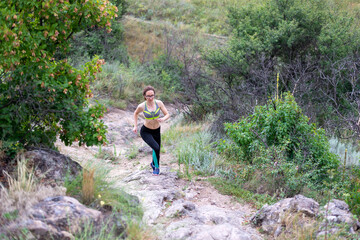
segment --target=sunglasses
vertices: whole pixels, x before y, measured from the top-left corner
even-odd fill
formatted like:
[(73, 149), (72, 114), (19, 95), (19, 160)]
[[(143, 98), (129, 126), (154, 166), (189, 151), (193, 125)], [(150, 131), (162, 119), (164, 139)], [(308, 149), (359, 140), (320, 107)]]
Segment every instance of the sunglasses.
[(156, 95), (147, 95), (144, 97), (148, 98), (152, 98)]

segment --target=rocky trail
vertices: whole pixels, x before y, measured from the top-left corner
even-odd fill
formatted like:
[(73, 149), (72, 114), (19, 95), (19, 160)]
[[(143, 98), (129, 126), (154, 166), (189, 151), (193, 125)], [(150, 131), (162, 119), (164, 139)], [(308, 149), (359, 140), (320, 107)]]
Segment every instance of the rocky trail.
[[(255, 211), (251, 206), (240, 204), (230, 196), (222, 195), (204, 179), (199, 178), (191, 181), (179, 178), (177, 172), (178, 168), (177, 161), (170, 151), (161, 152), (160, 169), (160, 176), (154, 176), (149, 165), (151, 160), (151, 150), (138, 135), (132, 132), (132, 112), (116, 109), (111, 109), (104, 117), (104, 121), (108, 127), (108, 135), (109, 145), (101, 147), (101, 151), (98, 147), (80, 147), (75, 145), (67, 147), (58, 141), (57, 146), (61, 153), (67, 155), (78, 162), (83, 166), (92, 163), (105, 165), (111, 169), (110, 178), (116, 179), (116, 186), (139, 198), (144, 210), (143, 222), (150, 227), (157, 238), (169, 240), (174, 239), (224, 240), (247, 239), (263, 239), (262, 235), (254, 228), (247, 224)], [(161, 132), (165, 131), (172, 125), (172, 119), (162, 125)], [(117, 160), (104, 160), (105, 154), (115, 156)], [(177, 111), (175, 107), (168, 107), (174, 119)], [(139, 119), (139, 128), (144, 120)]]

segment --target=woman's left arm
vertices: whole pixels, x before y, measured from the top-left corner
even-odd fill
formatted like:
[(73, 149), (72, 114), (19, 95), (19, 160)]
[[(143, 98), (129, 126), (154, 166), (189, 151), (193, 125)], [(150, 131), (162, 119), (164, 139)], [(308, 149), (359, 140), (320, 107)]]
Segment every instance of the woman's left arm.
[(161, 122), (165, 121), (170, 118), (170, 115), (162, 101), (159, 100), (157, 101), (160, 108), (164, 115), (164, 117), (156, 119), (160, 122)]

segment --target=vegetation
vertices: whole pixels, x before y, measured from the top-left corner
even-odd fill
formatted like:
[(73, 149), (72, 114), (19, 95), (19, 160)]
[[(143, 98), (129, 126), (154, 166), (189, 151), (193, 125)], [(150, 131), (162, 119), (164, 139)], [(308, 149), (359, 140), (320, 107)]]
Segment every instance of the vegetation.
[[(143, 100), (140, 89), (149, 84), (157, 89), (157, 97), (165, 101), (179, 103), (184, 113), (186, 124), (179, 122), (163, 135), (163, 141), (175, 153), (179, 166), (179, 175), (190, 180), (197, 176), (211, 177), (209, 181), (225, 194), (230, 194), (257, 207), (300, 193), (324, 203), (329, 197), (346, 200), (354, 214), (360, 216), (358, 136), (360, 136), (358, 100), (359, 84), (359, 1), (321, 0), (271, 0), (267, 1), (203, 0), (176, 0), (162, 1), (114, 0), (48, 1), (42, 2), (6, 0), (0, 3), (0, 48), (4, 56), (0, 60), (0, 160), (13, 156), (24, 146), (52, 146), (58, 136), (67, 146), (75, 142), (89, 146), (106, 144), (106, 127), (101, 120), (108, 106), (124, 109)], [(99, 166), (89, 168), (97, 170), (88, 176), (85, 171), (73, 181), (65, 180), (67, 194), (76, 197), (92, 208), (109, 209), (115, 214), (120, 212), (133, 221), (128, 221), (127, 235), (129, 239), (138, 239), (149, 234), (139, 223), (143, 213), (135, 200), (121, 190), (115, 189), (106, 177), (108, 171)], [(31, 195), (41, 199), (35, 192), (51, 190), (38, 187), (31, 173), (19, 161), (17, 177), (9, 176), (9, 188), (1, 187), (2, 204), (0, 221), (14, 221), (32, 200), (28, 200)], [(76, 239), (112, 239), (112, 233), (106, 232), (105, 225), (100, 231), (89, 225)], [(197, 33), (209, 33), (229, 36), (226, 38), (214, 36), (228, 44), (197, 42)], [(156, 26), (135, 21), (124, 23), (119, 20), (126, 12), (141, 19), (156, 21)], [(97, 158), (116, 160), (117, 155), (100, 149)], [(126, 157), (136, 158), (139, 149), (131, 148)], [(225, 140), (215, 141), (221, 135)], [(345, 143), (343, 137), (351, 139)]]
[(10, 0), (0, 2), (1, 13), (0, 18), (1, 27), (0, 34), (4, 37), (0, 44), (0, 49), (4, 57), (0, 59), (0, 120), (1, 124), (0, 133), (1, 139), (9, 145), (20, 144), (24, 146), (37, 145), (43, 145), (52, 146), (57, 134), (64, 143), (68, 145), (75, 141), (88, 145), (101, 144), (105, 142), (105, 127), (99, 119), (103, 116), (105, 108), (100, 105), (89, 106), (89, 99), (93, 96), (88, 84), (94, 79), (105, 61), (95, 58), (80, 69), (73, 68), (66, 59), (54, 59), (56, 54), (66, 54), (69, 49), (69, 38), (82, 29), (92, 25), (106, 28), (109, 33), (111, 29), (111, 21), (116, 15), (117, 8), (107, 1), (63, 1), (35, 2), (29, 0), (15, 1)]

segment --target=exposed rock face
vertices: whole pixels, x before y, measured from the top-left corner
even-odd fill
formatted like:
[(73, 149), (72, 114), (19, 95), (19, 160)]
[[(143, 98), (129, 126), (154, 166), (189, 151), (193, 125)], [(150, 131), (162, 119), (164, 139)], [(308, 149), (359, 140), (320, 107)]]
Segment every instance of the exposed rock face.
[(35, 205), (28, 211), (28, 215), (19, 222), (14, 223), (6, 229), (6, 232), (11, 233), (18, 233), (14, 235), (19, 235), (18, 231), (25, 228), (29, 230), (32, 236), (36, 239), (44, 240), (51, 239), (75, 239), (74, 235), (81, 232), (87, 224), (91, 224), (93, 229), (101, 226), (102, 221), (106, 221), (109, 226), (109, 231), (114, 225), (117, 226), (113, 229), (118, 236), (123, 233), (126, 227), (124, 221), (118, 216), (113, 216), (111, 220), (105, 219), (103, 218), (105, 217), (100, 211), (88, 208), (80, 203), (76, 199), (65, 196), (58, 196), (56, 197), (51, 197), (44, 200)]
[(77, 175), (82, 168), (78, 163), (63, 155), (55, 151), (51, 150), (36, 149), (34, 150), (28, 151), (24, 154), (26, 159), (28, 159), (28, 164), (30, 167), (34, 167), (34, 172), (37, 177), (45, 179), (50, 181), (55, 181), (55, 182), (64, 180), (65, 176), (73, 177)]
[(344, 226), (348, 232), (352, 234), (360, 235), (356, 232), (360, 230), (360, 224), (358, 220), (354, 218), (354, 216), (350, 213), (348, 205), (344, 201), (333, 199), (325, 206), (324, 205), (324, 209), (319, 213), (325, 218), (321, 225), (319, 231), (317, 235), (319, 237), (325, 235), (326, 231), (330, 234), (336, 234), (341, 230), (339, 226)]
[[(297, 227), (302, 228), (310, 222), (303, 219), (311, 219), (312, 227), (319, 230), (315, 231), (317, 238), (321, 238), (326, 234), (335, 236), (342, 231), (349, 234), (357, 235), (359, 234), (355, 232), (360, 230), (360, 224), (350, 212), (347, 204), (342, 201), (334, 199), (324, 206), (324, 209), (320, 211), (318, 203), (312, 199), (297, 194), (294, 198), (288, 198), (280, 201), (270, 206), (267, 205), (262, 208), (252, 217), (251, 222), (256, 226), (261, 228), (266, 233), (272, 236), (276, 237), (285, 232), (297, 231), (291, 228)], [(296, 220), (298, 221), (289, 221), (289, 219), (294, 219), (294, 216), (302, 216)], [(341, 235), (336, 238), (341, 240)], [(344, 239), (348, 237), (347, 235)]]
[(123, 183), (131, 194), (137, 195), (142, 203), (144, 210), (143, 220), (148, 224), (153, 225), (158, 232), (159, 239), (170, 240), (228, 240), (263, 239), (256, 230), (248, 226), (244, 225), (244, 213), (237, 210), (232, 210), (216, 206), (211, 204), (199, 205), (191, 201), (192, 197), (184, 192), (178, 185), (177, 176), (177, 172), (171, 172), (169, 168), (165, 167), (161, 167), (161, 174), (158, 176), (153, 176), (149, 170), (137, 171), (123, 179)]
[(313, 199), (307, 198), (301, 195), (297, 195), (293, 198), (284, 199), (270, 206), (266, 205), (262, 208), (252, 217), (251, 221), (255, 226), (259, 226), (266, 233), (272, 235), (276, 234), (277, 235), (281, 233), (281, 229), (284, 227), (283, 221), (286, 216), (290, 214), (303, 213), (309, 217), (313, 217), (317, 215), (319, 211), (319, 204), (315, 201)]

